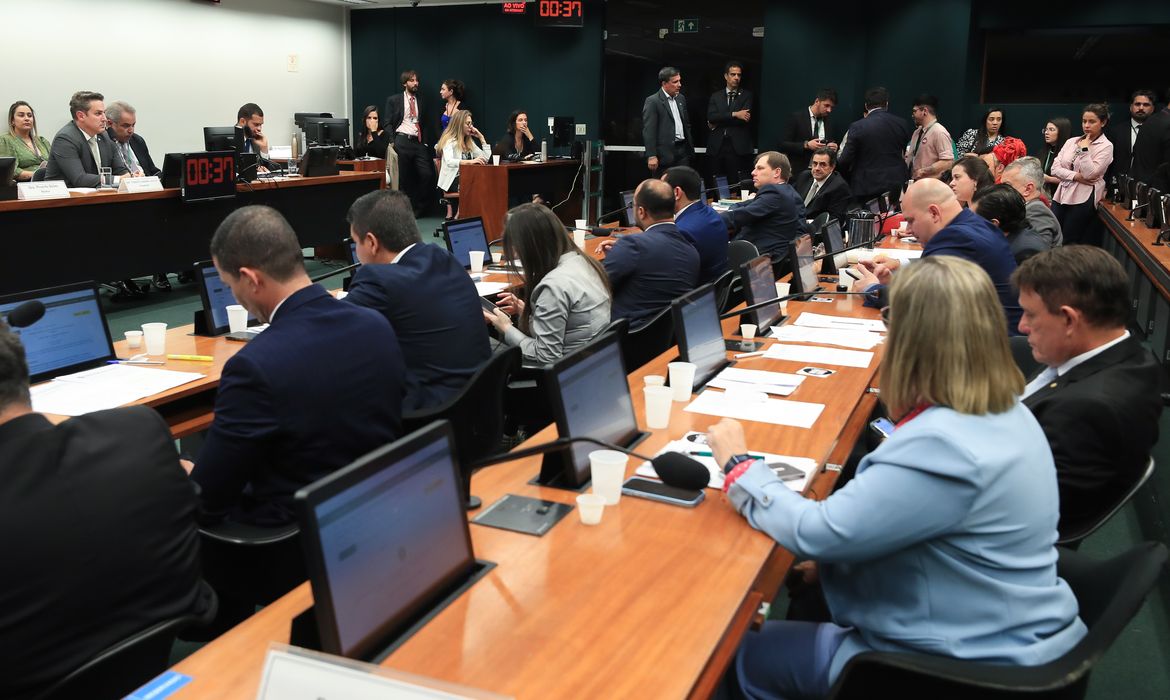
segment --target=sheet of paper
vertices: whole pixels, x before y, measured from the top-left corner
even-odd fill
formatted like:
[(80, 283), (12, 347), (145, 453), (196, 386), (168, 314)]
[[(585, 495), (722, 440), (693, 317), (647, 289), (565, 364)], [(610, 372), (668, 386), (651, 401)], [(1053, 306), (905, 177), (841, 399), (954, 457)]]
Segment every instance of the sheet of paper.
[(508, 283), (504, 282), (477, 282), (475, 283), (477, 294), (480, 296), (484, 296), (498, 293), (503, 291), (508, 287)]
[(870, 350), (885, 340), (881, 334), (867, 331), (839, 330), (835, 329), (793, 325), (793, 326), (772, 326), (771, 337), (787, 342), (800, 342), (827, 345), (833, 345), (864, 350)]
[(882, 333), (888, 331), (882, 319), (858, 319), (820, 314), (803, 310), (792, 324), (798, 326), (854, 331), (864, 331)]
[(824, 404), (818, 404), (771, 398), (760, 392), (721, 392), (705, 390), (683, 410), (687, 412), (803, 428), (810, 428), (825, 408)]
[(72, 416), (118, 407), (201, 378), (202, 374), (194, 372), (185, 372), (125, 365), (110, 365), (61, 377), (32, 389), (33, 409), (38, 412)]
[(875, 250), (859, 249), (858, 251), (850, 251), (848, 255), (851, 263), (854, 261), (854, 253), (856, 252), (856, 260), (870, 260), (879, 255), (884, 255), (889, 258), (896, 259), (903, 262), (909, 262), (918, 259), (922, 256), (922, 250), (897, 249), (887, 248), (873, 249)]
[(774, 395), (786, 396), (794, 392), (799, 385), (804, 381), (805, 377), (795, 374), (728, 367), (722, 371), (714, 378), (708, 382), (707, 386), (726, 389), (752, 389)]
[[(704, 444), (684, 438), (669, 443), (656, 453), (655, 456), (671, 451), (686, 454), (705, 466), (710, 474), (708, 488), (721, 489), (723, 486), (723, 473)], [(811, 474), (815, 473), (818, 466), (816, 461), (809, 458), (780, 455), (759, 451), (749, 450), (750, 454), (762, 456), (768, 464), (785, 463), (801, 470), (806, 476), (784, 482), (789, 488), (798, 493), (803, 492)], [(634, 470), (637, 475), (652, 478), (659, 478), (650, 462), (644, 461)], [(693, 431), (687, 435), (702, 435)]]
[(765, 358), (807, 363), (817, 365), (824, 364), (862, 368), (867, 368), (873, 360), (873, 353), (854, 350), (845, 350), (815, 346), (800, 346), (777, 343), (770, 346), (765, 353)]

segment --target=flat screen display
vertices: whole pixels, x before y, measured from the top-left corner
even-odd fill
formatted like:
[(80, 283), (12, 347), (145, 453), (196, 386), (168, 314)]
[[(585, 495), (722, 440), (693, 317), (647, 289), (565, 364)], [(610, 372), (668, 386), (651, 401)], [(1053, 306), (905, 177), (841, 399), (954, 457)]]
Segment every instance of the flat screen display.
[[(213, 336), (228, 332), (229, 326), (227, 307), (238, 303), (228, 284), (223, 280), (215, 266), (209, 262), (201, 262), (196, 265), (196, 275), (199, 285), (205, 316), (209, 320), (209, 333)], [(257, 321), (253, 315), (249, 313), (249, 326)]]
[(680, 360), (696, 364), (696, 369), (692, 391), (701, 387), (728, 364), (724, 339), (718, 315), (714, 288), (709, 283), (674, 301), (675, 326), (679, 337)]
[[(744, 290), (746, 302), (748, 306), (778, 297), (770, 258), (764, 254), (744, 264), (742, 268), (742, 275), (747, 281)], [(759, 308), (748, 314), (753, 314), (754, 322), (758, 328), (757, 333), (762, 337), (766, 335), (781, 315), (779, 302)]]
[(622, 191), (621, 195), (623, 203), (626, 209), (626, 225), (633, 227), (638, 225), (635, 217), (634, 196), (633, 191)]
[(845, 270), (848, 266), (847, 254), (835, 251), (841, 251), (845, 247), (844, 242), (842, 229), (840, 223), (835, 220), (831, 220), (823, 229), (823, 240), (826, 253), (836, 253), (831, 258), (833, 266), (836, 270)]
[(26, 292), (0, 297), (0, 315), (6, 318), (8, 313), (25, 302), (38, 299), (45, 307), (45, 315), (29, 327), (10, 329), (20, 338), (25, 350), (31, 382), (41, 381), (73, 372), (95, 367), (116, 358), (96, 286), (91, 282), (87, 282)]
[(726, 176), (716, 176), (714, 179), (719, 199), (731, 199), (731, 194), (728, 181)]
[(484, 251), (486, 256), (488, 249), (488, 243), (483, 223), (480, 217), (465, 219), (443, 223), (444, 237), (448, 249), (465, 268), (471, 268), (470, 251)]
[(792, 293), (805, 293), (812, 292), (818, 289), (815, 267), (814, 250), (811, 236), (806, 234), (796, 238), (793, 243), (792, 250), (793, 271), (792, 286)]

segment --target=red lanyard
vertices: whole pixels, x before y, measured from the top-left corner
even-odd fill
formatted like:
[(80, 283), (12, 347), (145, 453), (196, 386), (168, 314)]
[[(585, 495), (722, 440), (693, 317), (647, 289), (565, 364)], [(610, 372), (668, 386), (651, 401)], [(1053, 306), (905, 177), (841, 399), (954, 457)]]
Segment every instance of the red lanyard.
[(933, 407), (933, 404), (927, 403), (923, 403), (914, 408), (904, 416), (896, 423), (895, 428), (900, 427), (912, 420), (928, 409)]

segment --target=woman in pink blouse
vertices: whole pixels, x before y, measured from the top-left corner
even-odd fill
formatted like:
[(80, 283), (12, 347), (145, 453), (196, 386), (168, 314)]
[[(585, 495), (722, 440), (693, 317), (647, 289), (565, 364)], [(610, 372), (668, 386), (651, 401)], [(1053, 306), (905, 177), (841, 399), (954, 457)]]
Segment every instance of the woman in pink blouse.
[(1051, 174), (1060, 181), (1053, 197), (1052, 209), (1060, 223), (1066, 245), (1080, 243), (1100, 245), (1102, 228), (1096, 214), (1097, 205), (1103, 196), (1105, 187), (1104, 176), (1113, 159), (1113, 145), (1102, 132), (1109, 119), (1108, 107), (1104, 104), (1095, 103), (1085, 106), (1082, 117), (1082, 135), (1074, 136), (1065, 142), (1052, 166)]

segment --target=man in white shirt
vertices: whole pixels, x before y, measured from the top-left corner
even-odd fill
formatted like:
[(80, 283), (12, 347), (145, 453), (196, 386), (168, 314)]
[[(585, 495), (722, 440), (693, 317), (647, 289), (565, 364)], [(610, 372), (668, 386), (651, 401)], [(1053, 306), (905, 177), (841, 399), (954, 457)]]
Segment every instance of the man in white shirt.
[(1035, 360), (1045, 366), (1028, 381), (1022, 399), (1039, 422), (1049, 441), (1056, 464), (1061, 516), (1059, 530), (1063, 538), (1075, 534), (1114, 508), (1143, 471), (1157, 438), (1157, 425), (1161, 409), (1161, 371), (1154, 357), (1126, 329), (1130, 311), (1129, 279), (1121, 265), (1100, 247), (1077, 245), (1047, 250), (1026, 260), (1012, 276), (1023, 312), (1018, 329), (1025, 334)]
[(419, 79), (416, 71), (408, 69), (402, 72), (399, 80), (403, 91), (389, 95), (383, 113), (383, 129), (393, 133), (395, 152), (398, 158), (401, 188), (410, 197), (415, 216), (421, 216), (436, 200), (433, 190), (435, 178), (434, 153), (428, 144), (432, 143), (433, 127), (423, 100), (418, 96)]
[(682, 82), (679, 70), (668, 66), (659, 70), (660, 89), (646, 98), (642, 111), (643, 137), (648, 169), (658, 178), (670, 167), (689, 165), (694, 152), (689, 118), (685, 98), (681, 93)]
[(1106, 128), (1106, 135), (1114, 145), (1114, 158), (1106, 173), (1107, 180), (1116, 175), (1128, 174), (1132, 164), (1133, 148), (1141, 129), (1156, 110), (1157, 95), (1152, 89), (1138, 89), (1132, 93), (1129, 107), (1130, 117), (1127, 121), (1119, 118), (1113, 120)]

